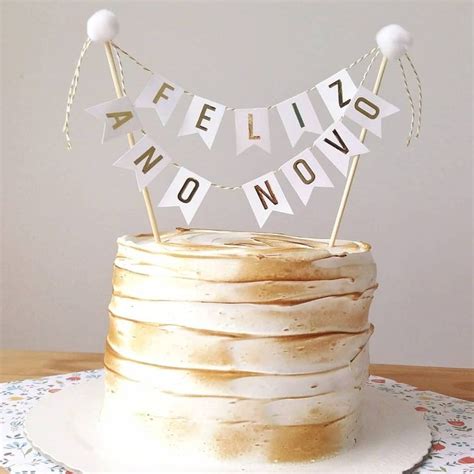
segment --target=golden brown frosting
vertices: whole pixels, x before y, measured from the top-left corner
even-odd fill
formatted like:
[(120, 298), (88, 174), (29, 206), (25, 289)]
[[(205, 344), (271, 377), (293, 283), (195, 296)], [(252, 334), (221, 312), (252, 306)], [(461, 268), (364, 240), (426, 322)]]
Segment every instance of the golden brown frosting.
[(170, 460), (183, 455), (204, 462), (281, 462), (308, 461), (332, 455), (352, 445), (357, 433), (361, 398), (368, 368), (368, 341), (373, 330), (368, 321), (368, 312), (376, 285), (376, 272), (369, 245), (361, 242), (340, 241), (331, 249), (326, 241), (275, 234), (179, 229), (162, 236), (162, 244), (156, 244), (149, 235), (125, 236), (118, 239), (118, 253), (114, 265), (113, 294), (109, 309), (110, 318), (105, 359), (106, 371), (106, 392), (101, 424), (110, 430), (122, 427), (145, 442), (158, 441), (163, 448), (160, 454)]

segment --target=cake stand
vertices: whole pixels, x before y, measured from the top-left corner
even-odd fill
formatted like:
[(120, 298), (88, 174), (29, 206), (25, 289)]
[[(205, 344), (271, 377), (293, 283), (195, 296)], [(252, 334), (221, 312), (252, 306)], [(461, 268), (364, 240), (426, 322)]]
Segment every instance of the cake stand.
[(297, 473), (342, 473), (346, 474), (389, 473), (400, 473), (410, 469), (420, 463), (431, 447), (431, 434), (421, 414), (415, 411), (409, 403), (402, 401), (387, 393), (368, 386), (362, 412), (362, 429), (357, 444), (350, 450), (332, 458), (312, 463), (237, 466), (233, 467), (213, 466), (192, 466), (181, 464), (165, 465), (151, 453), (143, 455), (121, 449), (113, 451), (104, 448), (98, 424), (104, 389), (103, 377), (67, 387), (56, 393), (48, 393), (30, 410), (25, 422), (25, 434), (35, 448), (69, 470), (80, 472), (152, 472), (156, 473), (187, 472), (221, 473), (225, 472), (264, 473), (276, 472)]

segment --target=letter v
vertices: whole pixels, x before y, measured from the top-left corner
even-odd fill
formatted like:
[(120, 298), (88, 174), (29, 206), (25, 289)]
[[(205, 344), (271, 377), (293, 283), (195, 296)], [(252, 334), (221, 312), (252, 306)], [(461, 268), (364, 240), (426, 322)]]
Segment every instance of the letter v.
[(332, 141), (327, 138), (324, 138), (324, 142), (332, 146), (343, 153), (343, 154), (347, 154), (349, 152), (349, 148), (347, 146), (336, 129), (333, 129), (332, 132), (338, 140), (339, 144), (336, 143)]

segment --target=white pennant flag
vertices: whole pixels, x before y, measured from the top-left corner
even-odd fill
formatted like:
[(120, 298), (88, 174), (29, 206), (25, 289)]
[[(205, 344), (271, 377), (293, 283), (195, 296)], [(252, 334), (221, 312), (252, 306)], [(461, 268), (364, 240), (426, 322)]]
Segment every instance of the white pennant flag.
[(357, 89), (349, 74), (345, 68), (325, 80), (317, 84), (317, 89), (328, 109), (331, 115), (335, 121), (339, 120), (344, 113), (344, 109), (348, 106)]
[(237, 156), (238, 155), (253, 145), (257, 146), (269, 153), (271, 152), (270, 135), (268, 112), (268, 108), (256, 108), (254, 109), (236, 109), (235, 112), (236, 149)]
[(104, 121), (104, 128), (103, 132), (102, 143), (111, 138), (142, 129), (142, 125), (130, 100), (126, 95), (124, 97), (112, 100), (86, 109), (87, 112), (99, 119)]
[(193, 218), (210, 187), (211, 183), (206, 179), (192, 172), (185, 168), (181, 167), (159, 204), (158, 207), (170, 207), (179, 206), (187, 224), (190, 224)]
[(369, 151), (361, 141), (341, 122), (336, 122), (325, 131), (314, 143), (321, 151), (334, 165), (344, 176), (347, 176), (350, 161), (350, 157), (366, 153)]
[(142, 139), (138, 141), (135, 145), (117, 160), (113, 165), (120, 168), (135, 170), (136, 177), (139, 190), (142, 191), (172, 160), (165, 151), (159, 146), (146, 134)]
[(391, 104), (373, 93), (369, 90), (361, 86), (356, 93), (352, 100), (350, 105), (345, 112), (345, 116), (349, 118), (363, 127), (370, 131), (378, 137), (382, 137), (382, 119), (391, 115), (399, 111), (397, 107)]
[(136, 100), (134, 104), (136, 108), (154, 108), (164, 126), (166, 124), (177, 105), (184, 92), (183, 88), (169, 81), (158, 74), (154, 74), (148, 82)]
[(272, 212), (273, 211), (289, 214), (294, 214), (274, 173), (271, 172), (242, 185), (242, 188), (247, 198), (257, 220), (259, 226), (262, 227), (265, 223)]
[(281, 168), (282, 171), (304, 204), (306, 206), (315, 187), (335, 187), (313, 154), (310, 149), (306, 149), (300, 154), (286, 162)]
[(194, 96), (186, 115), (180, 131), (179, 136), (189, 135), (198, 133), (209, 148), (211, 148), (220, 125), (226, 108), (225, 106), (208, 100), (198, 96)]
[(307, 93), (303, 93), (277, 104), (277, 109), (287, 133), (290, 143), (294, 147), (305, 131), (319, 134), (323, 132), (320, 122)]

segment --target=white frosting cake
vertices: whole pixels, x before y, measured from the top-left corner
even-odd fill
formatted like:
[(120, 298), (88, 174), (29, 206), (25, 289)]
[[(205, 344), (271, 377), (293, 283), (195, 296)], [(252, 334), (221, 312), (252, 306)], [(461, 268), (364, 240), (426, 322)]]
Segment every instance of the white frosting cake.
[(149, 235), (125, 236), (119, 239), (113, 278), (113, 294), (110, 306), (110, 323), (105, 356), (106, 390), (101, 419), (102, 428), (108, 433), (128, 437), (140, 445), (148, 444), (163, 461), (243, 464), (248, 463), (307, 462), (334, 455), (353, 445), (357, 438), (361, 399), (368, 374), (368, 341), (373, 329), (368, 320), (368, 312), (376, 285), (376, 268), (367, 243), (341, 241), (331, 249), (325, 241), (272, 234), (178, 229), (162, 236), (162, 244), (157, 245)]

